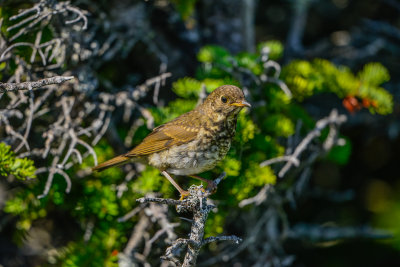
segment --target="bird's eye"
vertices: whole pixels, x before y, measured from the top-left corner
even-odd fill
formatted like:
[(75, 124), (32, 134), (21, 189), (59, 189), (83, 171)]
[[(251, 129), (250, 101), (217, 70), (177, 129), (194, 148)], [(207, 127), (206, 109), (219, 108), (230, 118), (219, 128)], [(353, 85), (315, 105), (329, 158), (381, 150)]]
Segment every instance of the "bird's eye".
[(223, 103), (227, 103), (227, 99), (224, 95), (223, 97), (222, 95), (221, 100)]

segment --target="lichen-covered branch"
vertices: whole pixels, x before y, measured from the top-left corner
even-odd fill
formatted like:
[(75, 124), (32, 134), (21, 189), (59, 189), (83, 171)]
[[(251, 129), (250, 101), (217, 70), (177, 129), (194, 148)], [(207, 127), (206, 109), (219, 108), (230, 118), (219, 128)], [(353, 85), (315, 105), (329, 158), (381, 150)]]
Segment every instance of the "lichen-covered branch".
[(0, 82), (0, 93), (4, 93), (12, 91), (23, 90), (31, 90), (42, 87), (47, 85), (56, 84), (60, 84), (64, 82), (75, 78), (72, 76), (54, 76), (56, 77), (47, 78), (36, 81), (29, 82), (15, 83), (4, 83)]
[[(141, 203), (150, 203), (152, 202), (176, 206), (176, 208), (179, 213), (184, 212), (189, 212), (193, 213), (192, 225), (190, 234), (188, 239), (180, 238), (174, 241), (171, 246), (166, 249), (166, 253), (162, 258), (170, 261), (174, 263), (178, 266), (182, 266), (187, 267), (196, 265), (197, 258), (200, 251), (201, 247), (209, 243), (217, 241), (232, 241), (238, 244), (242, 240), (234, 235), (230, 236), (224, 236), (210, 237), (204, 240), (204, 233), (205, 225), (209, 212), (215, 207), (208, 203), (208, 196), (212, 193), (204, 189), (202, 185), (198, 186), (192, 185), (189, 189), (189, 195), (183, 200), (178, 200), (147, 197), (136, 200)], [(184, 247), (187, 249), (182, 263), (179, 257), (179, 250)], [(217, 186), (226, 175), (227, 174), (223, 173), (213, 181)]]

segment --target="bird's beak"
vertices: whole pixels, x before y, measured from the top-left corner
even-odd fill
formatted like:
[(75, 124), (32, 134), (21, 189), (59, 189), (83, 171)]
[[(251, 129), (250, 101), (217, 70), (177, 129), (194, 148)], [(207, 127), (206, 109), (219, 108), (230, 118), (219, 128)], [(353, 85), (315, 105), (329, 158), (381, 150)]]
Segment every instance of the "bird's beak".
[(248, 107), (250, 108), (251, 106), (249, 102), (248, 104), (248, 102), (244, 100), (238, 103), (232, 103), (229, 105), (240, 107)]

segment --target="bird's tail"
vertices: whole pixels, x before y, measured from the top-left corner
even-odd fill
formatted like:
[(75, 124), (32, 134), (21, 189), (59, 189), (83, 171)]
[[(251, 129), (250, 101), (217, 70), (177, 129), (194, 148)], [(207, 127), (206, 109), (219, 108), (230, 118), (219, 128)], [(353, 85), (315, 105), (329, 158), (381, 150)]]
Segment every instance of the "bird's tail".
[(128, 162), (131, 158), (123, 155), (120, 155), (98, 165), (92, 168), (92, 171), (102, 171), (108, 168), (120, 165)]

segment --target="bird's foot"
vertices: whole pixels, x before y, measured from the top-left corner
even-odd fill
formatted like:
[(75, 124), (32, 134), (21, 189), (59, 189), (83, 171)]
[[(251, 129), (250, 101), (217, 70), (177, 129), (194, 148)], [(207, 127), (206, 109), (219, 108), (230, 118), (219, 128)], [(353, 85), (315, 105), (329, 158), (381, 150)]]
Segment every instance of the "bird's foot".
[(183, 190), (181, 191), (180, 192), (180, 199), (178, 199), (182, 201), (183, 200), (190, 195), (189, 191)]
[(207, 187), (206, 189), (210, 194), (214, 194), (217, 190), (217, 185), (213, 180), (209, 180), (196, 175), (191, 175), (190, 177), (200, 180), (207, 183)]

